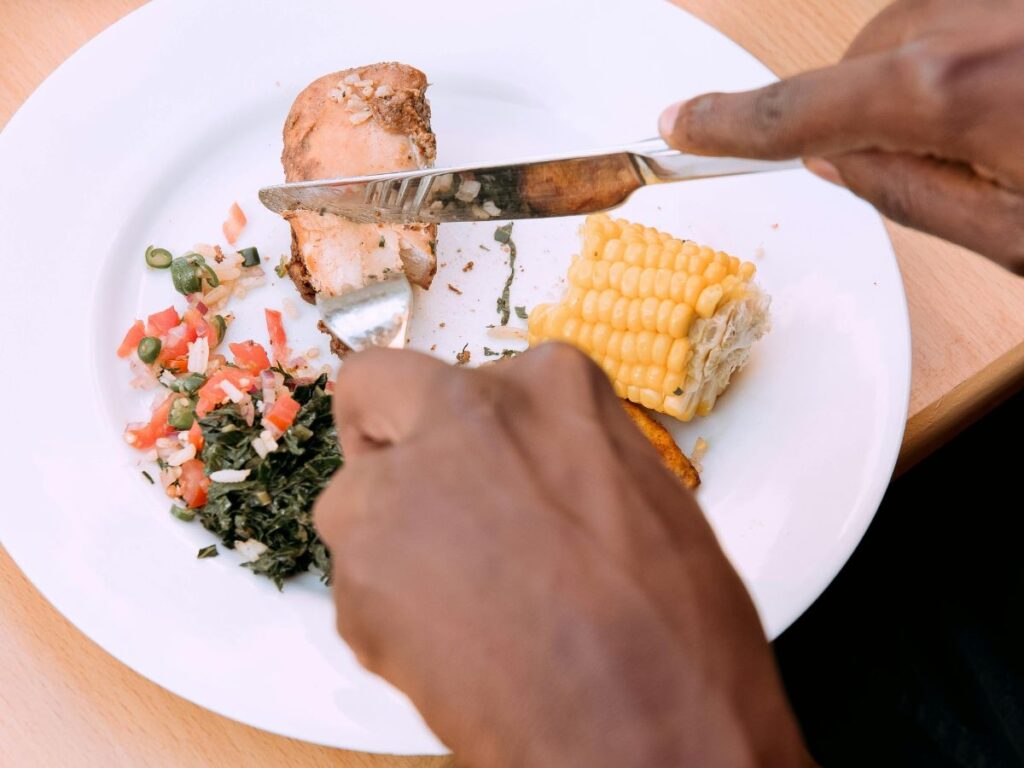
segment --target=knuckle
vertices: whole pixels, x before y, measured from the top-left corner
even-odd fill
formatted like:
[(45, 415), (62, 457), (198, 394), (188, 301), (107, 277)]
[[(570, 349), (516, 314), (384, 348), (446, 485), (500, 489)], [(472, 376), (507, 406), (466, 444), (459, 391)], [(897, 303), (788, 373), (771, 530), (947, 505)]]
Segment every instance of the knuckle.
[(955, 98), (964, 67), (964, 59), (960, 53), (946, 44), (930, 42), (920, 42), (906, 47), (895, 57), (897, 77), (919, 117), (935, 120), (945, 120), (954, 115)]

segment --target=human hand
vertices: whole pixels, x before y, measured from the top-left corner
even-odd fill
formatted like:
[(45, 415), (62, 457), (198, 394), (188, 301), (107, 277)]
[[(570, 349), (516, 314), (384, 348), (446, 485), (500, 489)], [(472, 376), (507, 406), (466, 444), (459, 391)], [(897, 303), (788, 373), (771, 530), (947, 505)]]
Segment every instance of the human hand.
[(548, 343), (513, 360), (474, 370), (458, 369), (417, 353), (375, 350), (347, 358), (338, 379), (333, 403), (346, 463), (319, 499), (315, 512), (318, 529), (332, 553), (338, 628), (364, 665), (405, 691), (463, 765), (485, 768), (512, 766), (677, 766), (797, 766), (809, 764), (753, 605), (690, 493), (662, 467), (656, 453), (625, 415), (602, 371), (574, 348)]
[(867, 199), (889, 218), (971, 248), (1018, 274), (1024, 274), (1024, 9), (1024, 0), (899, 0), (880, 13), (860, 32), (839, 64), (793, 77), (758, 90), (732, 94), (711, 93), (670, 107), (661, 116), (660, 129), (668, 144), (689, 153), (777, 159), (802, 156), (811, 170)]

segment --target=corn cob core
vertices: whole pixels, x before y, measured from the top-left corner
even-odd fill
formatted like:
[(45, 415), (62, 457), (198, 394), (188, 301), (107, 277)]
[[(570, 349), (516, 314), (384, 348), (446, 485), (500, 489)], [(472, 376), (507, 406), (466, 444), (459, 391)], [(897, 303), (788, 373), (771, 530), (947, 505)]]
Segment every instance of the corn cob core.
[(568, 274), (569, 291), (560, 303), (536, 305), (529, 315), (528, 329), (530, 346), (549, 340), (562, 340), (577, 346), (605, 369), (618, 396), (685, 421), (709, 413), (734, 372), (747, 362), (751, 345), (767, 332), (769, 297), (753, 282), (754, 264), (647, 227), (601, 214), (587, 217), (582, 229), (582, 253), (574, 258)]

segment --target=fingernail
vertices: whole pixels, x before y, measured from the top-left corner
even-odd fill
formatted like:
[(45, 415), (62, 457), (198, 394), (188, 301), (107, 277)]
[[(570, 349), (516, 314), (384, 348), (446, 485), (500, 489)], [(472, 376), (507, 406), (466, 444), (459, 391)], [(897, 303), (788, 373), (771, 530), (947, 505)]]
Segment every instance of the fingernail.
[(683, 102), (678, 102), (665, 109), (660, 116), (658, 124), (660, 134), (668, 143), (672, 143), (670, 140), (675, 132), (675, 128)]
[(824, 180), (836, 185), (845, 187), (845, 183), (835, 165), (828, 161), (822, 158), (807, 158), (803, 161), (806, 168), (815, 175)]

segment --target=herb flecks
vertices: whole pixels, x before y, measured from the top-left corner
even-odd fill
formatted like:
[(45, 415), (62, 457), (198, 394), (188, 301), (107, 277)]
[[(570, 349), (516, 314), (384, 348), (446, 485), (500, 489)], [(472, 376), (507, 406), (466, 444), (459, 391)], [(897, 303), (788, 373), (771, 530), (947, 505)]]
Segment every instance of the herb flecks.
[(381, 235), (378, 242), (378, 248), (384, 248), (386, 244), (386, 238), (382, 235)]
[(483, 349), (484, 356), (491, 357), (499, 357), (503, 359), (513, 357), (521, 353), (521, 351), (508, 348), (501, 350), (500, 352), (485, 346)]
[(284, 278), (287, 273), (287, 266), (286, 257), (282, 255), (280, 259), (279, 263), (275, 268), (275, 272), (279, 278)]
[(500, 323), (503, 327), (508, 324), (510, 317), (510, 289), (515, 276), (515, 263), (517, 254), (516, 247), (511, 235), (514, 222), (510, 222), (505, 225), (497, 228), (494, 234), (494, 240), (508, 247), (509, 259), (509, 275), (506, 280), (501, 294), (496, 303), (496, 308), (500, 318)]
[(219, 552), (216, 544), (213, 544), (199, 549), (197, 553), (197, 559), (205, 559), (219, 556)]
[(141, 474), (152, 486), (155, 482), (151, 475), (146, 471), (142, 469)]
[(515, 306), (514, 310), (517, 317), (522, 320), (528, 320), (528, 315), (525, 306)]

